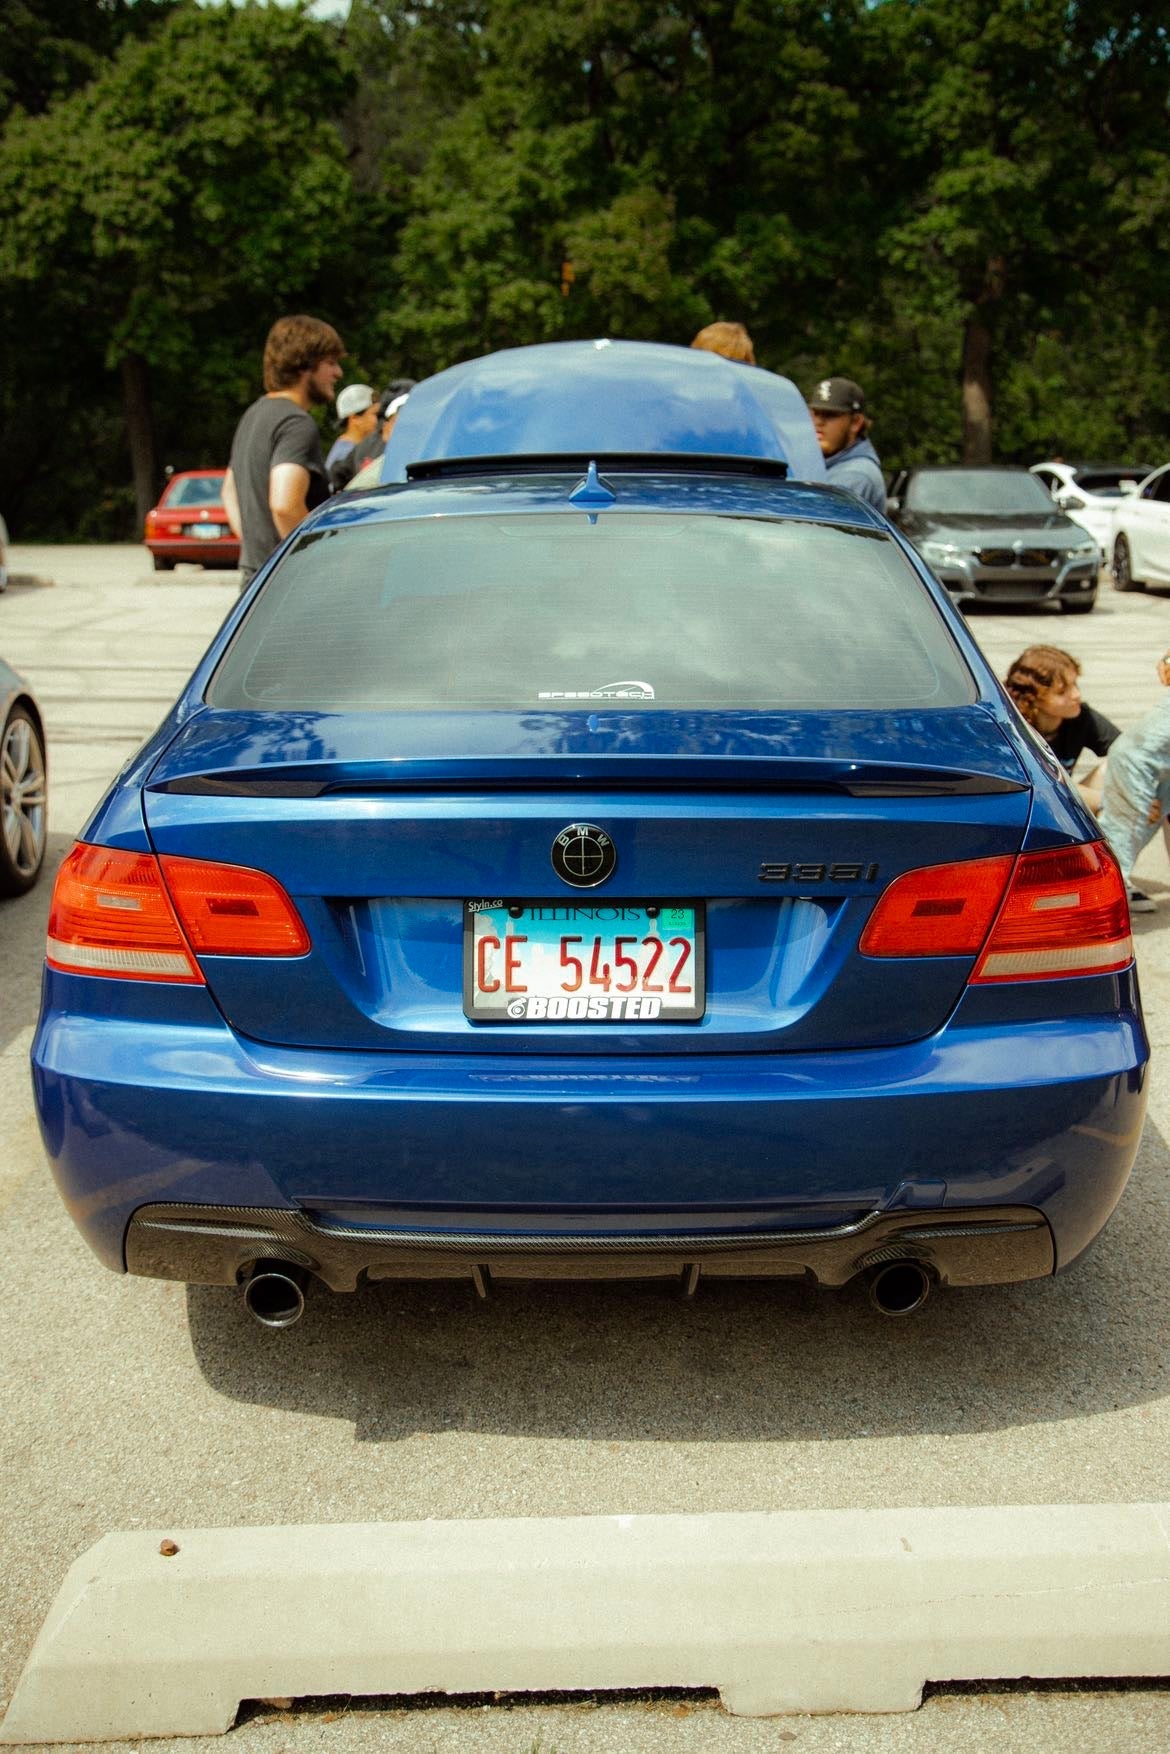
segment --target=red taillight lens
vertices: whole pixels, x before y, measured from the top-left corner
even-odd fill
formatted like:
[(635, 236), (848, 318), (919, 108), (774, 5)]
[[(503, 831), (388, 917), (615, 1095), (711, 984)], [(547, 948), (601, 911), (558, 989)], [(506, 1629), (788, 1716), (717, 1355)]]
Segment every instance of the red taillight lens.
[(975, 955), (981, 948), (1004, 895), (1014, 862), (1012, 854), (985, 859), (928, 867), (909, 872), (894, 881), (881, 896), (863, 932), (859, 948), (865, 955), (898, 957)]
[(862, 935), (859, 948), (866, 955), (900, 957), (981, 954), (970, 979), (979, 983), (1050, 978), (1112, 972), (1127, 967), (1134, 958), (1125, 888), (1120, 868), (1103, 842), (1046, 851), (931, 867), (909, 872), (891, 884), (879, 900)]
[(72, 972), (111, 977), (202, 984), (203, 977), (185, 940), (153, 855), (76, 843), (61, 866), (54, 886), (48, 929), (47, 960), (54, 967)]
[(1009, 890), (971, 980), (980, 983), (1114, 972), (1129, 966), (1134, 956), (1125, 883), (1116, 859), (1102, 841), (1073, 847), (1023, 855), (1018, 860)]
[(290, 898), (278, 882), (264, 873), (227, 864), (131, 852), (76, 843), (58, 873), (51, 904), (47, 956), (50, 965), (67, 971), (124, 978), (202, 984), (203, 976), (194, 955), (300, 956), (310, 949), (309, 936)]
[(249, 868), (164, 855), (158, 860), (182, 927), (197, 955), (233, 955), (277, 957), (301, 956), (311, 948), (308, 934), (288, 894), (276, 880), (262, 872)]

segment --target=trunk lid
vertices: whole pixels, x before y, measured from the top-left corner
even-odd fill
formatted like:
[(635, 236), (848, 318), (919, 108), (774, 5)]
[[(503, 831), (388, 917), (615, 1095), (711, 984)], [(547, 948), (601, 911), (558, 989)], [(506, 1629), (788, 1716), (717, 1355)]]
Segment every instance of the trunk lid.
[[(233, 1028), (256, 1040), (319, 1049), (542, 1054), (814, 1051), (894, 1043), (933, 1033), (958, 1001), (970, 964), (960, 957), (883, 962), (859, 955), (856, 943), (876, 897), (899, 874), (914, 867), (1018, 851), (1032, 802), (1024, 771), (991, 713), (979, 705), (908, 712), (765, 713), (611, 710), (601, 701), (594, 712), (290, 713), (202, 710), (183, 727), (151, 773), (143, 800), (148, 829), (157, 852), (255, 867), (276, 876), (297, 903), (314, 945), (305, 959), (206, 957), (202, 964), (212, 992)], [(464, 926), (468, 902), (541, 903), (566, 910), (565, 927), (589, 942), (599, 907), (693, 902), (705, 918), (706, 1005), (696, 1021), (486, 1025), (463, 1014)], [(579, 821), (597, 825), (617, 848), (617, 871), (598, 891), (571, 888), (552, 869), (555, 837)]]

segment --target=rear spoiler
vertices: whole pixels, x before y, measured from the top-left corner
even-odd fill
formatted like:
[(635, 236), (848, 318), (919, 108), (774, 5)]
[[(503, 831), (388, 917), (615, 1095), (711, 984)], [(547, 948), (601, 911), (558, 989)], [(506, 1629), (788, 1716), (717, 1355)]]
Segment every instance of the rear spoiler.
[(411, 482), (489, 474), (542, 474), (585, 473), (592, 462), (600, 473), (637, 473), (664, 474), (697, 473), (755, 477), (784, 481), (788, 475), (788, 464), (781, 459), (720, 453), (613, 452), (576, 451), (568, 452), (512, 454), (425, 459), (406, 464), (406, 480)]

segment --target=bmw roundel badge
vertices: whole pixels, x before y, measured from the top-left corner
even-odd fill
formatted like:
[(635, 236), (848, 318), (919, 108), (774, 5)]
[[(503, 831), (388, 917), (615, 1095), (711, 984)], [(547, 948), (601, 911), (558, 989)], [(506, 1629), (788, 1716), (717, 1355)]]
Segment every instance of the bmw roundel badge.
[(612, 840), (596, 825), (585, 823), (573, 823), (558, 834), (552, 846), (551, 857), (554, 870), (561, 879), (572, 886), (584, 888), (596, 887), (607, 880), (616, 869), (617, 857)]

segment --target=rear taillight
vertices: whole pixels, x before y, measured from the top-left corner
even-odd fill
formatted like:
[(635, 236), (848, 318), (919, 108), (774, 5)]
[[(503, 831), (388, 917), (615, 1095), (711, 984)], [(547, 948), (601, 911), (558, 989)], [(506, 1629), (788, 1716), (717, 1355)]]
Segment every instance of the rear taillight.
[(1120, 868), (1102, 841), (1066, 848), (931, 867), (907, 873), (892, 884), (878, 901), (858, 946), (866, 955), (892, 957), (978, 955), (971, 982), (1017, 981), (1112, 972), (1126, 967), (1134, 959), (1126, 894)]
[(50, 913), (47, 961), (65, 971), (125, 978), (202, 984), (203, 978), (194, 954), (250, 956), (301, 956), (311, 947), (308, 935), (294, 905), (279, 883), (260, 871), (217, 863), (139, 853), (76, 843), (58, 873)]
[(1073, 847), (1023, 855), (1018, 860), (1008, 893), (971, 979), (977, 983), (1115, 972), (1128, 966), (1134, 958), (1125, 882), (1116, 860), (1103, 841)]
[(51, 966), (68, 971), (127, 979), (201, 983), (204, 979), (184, 938), (154, 855), (76, 843), (58, 871), (51, 904), (46, 957)]
[(911, 870), (893, 882), (880, 898), (863, 932), (859, 948), (869, 956), (939, 956), (976, 955), (983, 945), (1002, 900), (1016, 859), (1011, 855)]
[(158, 861), (184, 931), (197, 955), (301, 956), (311, 948), (308, 934), (291, 899), (277, 880), (255, 869), (163, 855)]

